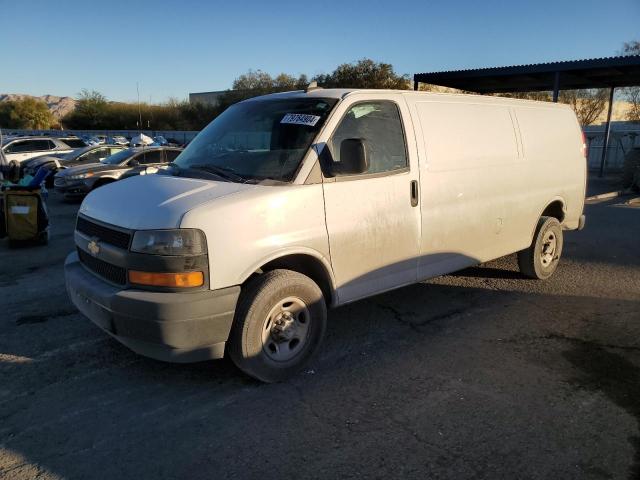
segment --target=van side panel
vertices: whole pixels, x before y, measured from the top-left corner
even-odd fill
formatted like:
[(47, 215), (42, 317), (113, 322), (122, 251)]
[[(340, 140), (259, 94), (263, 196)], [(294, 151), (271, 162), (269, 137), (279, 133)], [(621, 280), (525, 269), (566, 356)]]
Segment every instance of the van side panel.
[(419, 276), (423, 278), (449, 272), (501, 256), (520, 248), (526, 235), (518, 221), (526, 178), (519, 139), (509, 106), (478, 102), (470, 103), (464, 96), (463, 99), (449, 98), (445, 100), (417, 101), (413, 104), (412, 114), (417, 120), (424, 147), (421, 160), (422, 226), (421, 264)]
[(576, 229), (584, 206), (586, 178), (586, 160), (581, 152), (582, 142), (581, 132), (575, 114), (568, 108), (552, 108), (543, 105), (534, 107), (530, 106), (518, 106), (514, 108), (523, 143), (523, 152), (527, 165), (527, 176), (535, 180), (536, 188), (527, 189), (525, 200), (531, 207), (528, 216), (530, 222), (536, 222), (541, 211), (555, 198), (561, 199), (565, 207), (564, 227), (568, 229)]
[(555, 104), (487, 97), (406, 94), (420, 150), (422, 227), (420, 278), (441, 274), (509, 254), (529, 246), (540, 214), (552, 202), (559, 199), (565, 207), (564, 229), (576, 229), (583, 210), (586, 179), (586, 163), (581, 151), (582, 141), (580, 129), (574, 113), (569, 107)]

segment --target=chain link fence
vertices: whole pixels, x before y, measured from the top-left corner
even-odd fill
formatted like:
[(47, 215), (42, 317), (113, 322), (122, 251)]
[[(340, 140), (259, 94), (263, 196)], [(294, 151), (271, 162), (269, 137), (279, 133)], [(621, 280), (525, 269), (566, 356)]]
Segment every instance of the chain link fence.
[[(605, 158), (604, 172), (607, 173), (621, 172), (623, 168), (625, 155), (633, 148), (640, 148), (640, 124), (634, 124), (625, 122), (620, 124), (612, 124), (610, 132), (609, 142)], [(604, 146), (604, 125), (599, 126), (588, 126), (584, 128), (585, 135), (587, 139), (588, 155), (588, 166), (590, 171), (599, 171), (602, 159), (602, 153)]]
[[(605, 166), (604, 171), (612, 173), (622, 171), (625, 155), (633, 148), (640, 148), (640, 124), (633, 124), (625, 122), (618, 124), (612, 123), (608, 148), (605, 160)], [(172, 139), (181, 144), (185, 144), (193, 139), (200, 132), (196, 131), (137, 130), (19, 130), (4, 130), (5, 135), (45, 135), (52, 136), (75, 135), (80, 136), (87, 135), (91, 136), (102, 135), (109, 137), (116, 135), (121, 135), (127, 137), (132, 137), (141, 133), (152, 137), (160, 135), (171, 141)], [(587, 139), (588, 155), (588, 166), (590, 171), (600, 171), (604, 134), (604, 125), (600, 126), (587, 126), (584, 130)]]
[(3, 129), (3, 135), (35, 135), (56, 136), (75, 135), (80, 137), (86, 135), (90, 136), (103, 135), (109, 137), (120, 135), (130, 138), (141, 133), (151, 137), (158, 136), (163, 136), (168, 140), (175, 139), (177, 143), (184, 144), (192, 140), (200, 131), (178, 131), (156, 130), (61, 130), (37, 130)]

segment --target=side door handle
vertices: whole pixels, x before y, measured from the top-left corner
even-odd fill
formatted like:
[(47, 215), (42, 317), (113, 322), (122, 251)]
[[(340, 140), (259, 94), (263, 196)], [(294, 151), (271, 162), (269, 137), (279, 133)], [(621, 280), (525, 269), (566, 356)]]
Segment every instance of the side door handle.
[(418, 193), (418, 181), (413, 179), (410, 183), (410, 194), (411, 204), (412, 208), (417, 206), (419, 202)]

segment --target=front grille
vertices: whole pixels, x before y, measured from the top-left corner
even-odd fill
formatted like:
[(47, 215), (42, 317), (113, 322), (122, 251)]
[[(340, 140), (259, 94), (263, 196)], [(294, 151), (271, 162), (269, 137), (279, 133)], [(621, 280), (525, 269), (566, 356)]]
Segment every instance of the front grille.
[(78, 217), (76, 227), (78, 231), (90, 237), (97, 237), (102, 242), (124, 249), (128, 249), (130, 241), (130, 234), (125, 232), (106, 227), (90, 221), (82, 217)]
[(79, 247), (77, 250), (80, 261), (90, 270), (98, 275), (111, 282), (120, 285), (125, 285), (127, 281), (127, 274), (126, 269), (117, 266), (96, 258), (87, 253)]

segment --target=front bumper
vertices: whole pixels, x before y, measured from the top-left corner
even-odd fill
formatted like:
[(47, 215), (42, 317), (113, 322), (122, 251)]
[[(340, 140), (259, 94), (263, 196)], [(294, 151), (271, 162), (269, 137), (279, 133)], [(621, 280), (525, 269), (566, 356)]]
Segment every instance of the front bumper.
[(240, 287), (236, 286), (212, 291), (184, 292), (156, 292), (132, 289), (124, 289), (108, 284), (84, 268), (75, 252), (69, 255), (65, 262), (65, 273), (67, 290), (71, 300), (78, 310), (106, 332), (137, 353), (163, 361), (184, 363), (219, 358), (223, 356), (225, 346), (232, 324)]
[(54, 188), (56, 192), (62, 194), (66, 196), (80, 196), (88, 194), (90, 190), (89, 186), (82, 180), (71, 183), (62, 183), (58, 180), (54, 178)]

